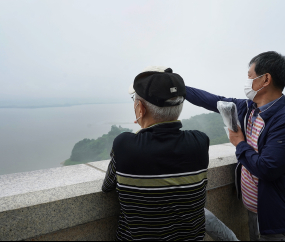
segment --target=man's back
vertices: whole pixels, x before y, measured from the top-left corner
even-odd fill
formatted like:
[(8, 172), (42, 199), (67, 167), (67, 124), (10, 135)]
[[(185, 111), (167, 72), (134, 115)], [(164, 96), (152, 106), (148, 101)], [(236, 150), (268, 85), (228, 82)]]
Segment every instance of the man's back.
[(204, 210), (206, 193), (207, 177), (209, 139), (204, 133), (197, 131), (179, 131), (182, 126), (180, 121), (157, 124), (142, 130), (136, 134), (128, 133), (124, 133), (120, 135), (115, 139), (113, 149), (113, 158), (108, 171), (108, 175), (105, 180), (103, 187), (103, 191), (108, 191), (116, 186), (121, 207), (121, 211), (118, 228), (117, 236), (118, 240), (203, 240), (205, 232), (205, 219)]

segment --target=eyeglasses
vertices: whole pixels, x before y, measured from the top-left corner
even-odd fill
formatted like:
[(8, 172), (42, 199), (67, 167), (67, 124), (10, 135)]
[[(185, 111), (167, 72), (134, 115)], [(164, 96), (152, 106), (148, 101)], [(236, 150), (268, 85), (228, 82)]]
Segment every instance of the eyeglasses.
[(135, 95), (134, 95), (130, 98), (132, 98), (133, 102), (135, 102)]

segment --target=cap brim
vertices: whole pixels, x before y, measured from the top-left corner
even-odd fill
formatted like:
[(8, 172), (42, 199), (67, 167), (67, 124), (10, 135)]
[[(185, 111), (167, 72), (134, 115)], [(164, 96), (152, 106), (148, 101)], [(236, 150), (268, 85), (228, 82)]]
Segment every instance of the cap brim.
[(135, 91), (133, 87), (133, 84), (131, 84), (128, 90), (128, 92), (130, 95), (135, 93)]

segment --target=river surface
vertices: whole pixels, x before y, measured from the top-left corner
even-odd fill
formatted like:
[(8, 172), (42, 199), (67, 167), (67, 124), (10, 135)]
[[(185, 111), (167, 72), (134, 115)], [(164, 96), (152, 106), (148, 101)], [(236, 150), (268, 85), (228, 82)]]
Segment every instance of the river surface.
[[(29, 109), (0, 109), (0, 175), (5, 174), (59, 167), (61, 162), (69, 158), (73, 147), (77, 142), (85, 138), (95, 139), (110, 131), (111, 125), (115, 124), (123, 127), (132, 129), (134, 132), (140, 129), (138, 125), (133, 123), (135, 117), (133, 109), (133, 103), (122, 103), (118, 104), (103, 104), (83, 105), (68, 107), (61, 107)], [(180, 119), (186, 119), (199, 114), (208, 112), (201, 108), (195, 107), (188, 103), (185, 103)]]

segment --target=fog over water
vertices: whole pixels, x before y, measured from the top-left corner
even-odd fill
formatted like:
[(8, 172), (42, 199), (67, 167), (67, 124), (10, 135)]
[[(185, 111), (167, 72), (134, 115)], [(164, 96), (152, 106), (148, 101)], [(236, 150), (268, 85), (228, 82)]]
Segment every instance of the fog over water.
[[(97, 138), (109, 131), (113, 123), (136, 131), (140, 127), (133, 123), (134, 118), (133, 106), (126, 91), (137, 75), (148, 66), (159, 65), (172, 68), (174, 73), (181, 75), (187, 85), (227, 97), (245, 98), (243, 87), (248, 77), (248, 64), (252, 58), (260, 53), (273, 50), (285, 54), (285, 34), (283, 29), (285, 0), (241, 0), (237, 1), (221, 0), (137, 0), (105, 1), (83, 0), (0, 0), (0, 174), (20, 172), (55, 167), (70, 157), (71, 151), (75, 143), (85, 138)], [(186, 104), (181, 118), (185, 119), (208, 111)]]
[[(5, 174), (57, 167), (59, 167), (61, 162), (69, 158), (73, 147), (77, 142), (85, 138), (95, 139), (110, 131), (111, 125), (115, 124), (123, 127), (132, 129), (135, 132), (141, 128), (138, 125), (133, 123), (135, 119), (133, 108), (133, 103), (124, 103), (120, 104), (104, 104), (84, 105), (68, 107), (30, 109), (0, 109), (0, 175)], [(181, 119), (185, 119), (195, 115), (207, 112), (207, 111), (189, 104), (185, 103), (184, 109), (181, 115)]]

